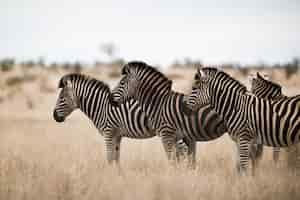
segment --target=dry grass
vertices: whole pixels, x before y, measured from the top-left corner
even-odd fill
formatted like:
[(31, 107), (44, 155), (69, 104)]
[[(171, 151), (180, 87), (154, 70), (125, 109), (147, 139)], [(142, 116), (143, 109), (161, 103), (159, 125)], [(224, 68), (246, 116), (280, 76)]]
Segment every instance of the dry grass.
[(222, 198), (229, 199), (300, 199), (300, 184), (299, 179), (281, 168), (277, 168), (269, 163), (271, 157), (266, 155), (256, 177), (237, 177), (234, 165), (233, 150), (234, 145), (226, 136), (209, 144), (200, 145), (196, 171), (168, 167), (158, 138), (139, 142), (130, 140), (124, 140), (122, 148), (122, 173), (106, 164), (102, 139), (96, 132), (88, 121), (79, 119), (69, 120), (64, 124), (57, 125), (54, 121), (33, 119), (1, 119), (0, 124), (1, 128), (0, 199), (118, 199), (218, 199)]
[[(105, 151), (102, 137), (88, 120), (80, 112), (76, 112), (63, 124), (56, 123), (52, 118), (52, 111), (57, 93), (38, 94), (37, 97), (31, 96), (36, 103), (34, 110), (28, 109), (23, 96), (17, 95), (11, 101), (0, 104), (0, 196), (0, 200), (37, 199), (76, 199), (173, 199), (279, 199), (300, 199), (300, 179), (287, 170), (283, 158), (277, 167), (272, 164), (270, 147), (265, 153), (260, 167), (256, 176), (238, 177), (235, 168), (235, 144), (226, 136), (212, 142), (198, 144), (197, 170), (177, 169), (170, 167), (166, 161), (159, 138), (144, 140), (132, 140), (126, 139), (122, 140), (121, 155), (122, 172), (106, 164)], [(32, 88), (32, 93), (40, 90)]]

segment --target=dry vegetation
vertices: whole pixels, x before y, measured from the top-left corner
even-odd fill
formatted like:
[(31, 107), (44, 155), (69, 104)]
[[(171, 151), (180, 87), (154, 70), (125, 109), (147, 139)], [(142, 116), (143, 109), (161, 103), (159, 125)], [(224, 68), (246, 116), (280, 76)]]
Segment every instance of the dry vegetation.
[[(144, 140), (132, 140), (126, 139), (122, 140), (121, 157), (122, 172), (106, 164), (105, 151), (102, 137), (84, 115), (77, 111), (64, 123), (58, 124), (52, 118), (52, 110), (55, 104), (57, 94), (56, 87), (58, 80), (66, 71), (61, 70), (53, 71), (28, 71), (26, 76), (34, 76), (33, 80), (24, 79), (24, 72), (14, 71), (1, 74), (0, 87), (3, 100), (0, 104), (0, 199), (6, 200), (15, 199), (44, 199), (150, 199), (274, 199), (300, 199), (300, 180), (293, 173), (286, 169), (285, 156), (281, 154), (279, 166), (275, 166), (272, 161), (271, 154), (271, 148), (267, 148), (256, 176), (239, 177), (236, 173), (235, 166), (235, 145), (226, 135), (219, 139), (212, 142), (198, 144), (197, 170), (187, 170), (182, 167), (174, 168), (170, 167), (166, 161), (159, 138)], [(173, 86), (180, 91), (186, 91), (193, 73), (192, 69), (181, 76), (180, 68), (167, 73), (176, 78)], [(118, 79), (111, 80), (105, 75), (112, 72), (107, 69), (96, 71), (91, 69), (83, 72), (107, 81), (112, 84)], [(280, 82), (287, 85), (283, 91), (289, 95), (300, 93), (300, 89), (296, 86), (300, 82)], [(12, 85), (8, 86), (6, 80), (12, 77), (20, 77), (17, 82)], [(246, 82), (247, 78), (241, 77), (236, 73), (237, 77)], [(12, 89), (14, 91), (12, 97), (8, 95)], [(28, 106), (28, 98), (33, 106)]]

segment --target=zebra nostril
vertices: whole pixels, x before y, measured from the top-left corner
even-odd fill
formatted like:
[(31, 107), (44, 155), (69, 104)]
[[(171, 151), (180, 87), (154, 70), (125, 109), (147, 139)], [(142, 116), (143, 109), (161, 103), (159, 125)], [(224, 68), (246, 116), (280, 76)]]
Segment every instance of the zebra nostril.
[(64, 120), (64, 118), (59, 116), (58, 115), (56, 111), (57, 110), (54, 110), (53, 115), (54, 118), (56, 122), (63, 122)]

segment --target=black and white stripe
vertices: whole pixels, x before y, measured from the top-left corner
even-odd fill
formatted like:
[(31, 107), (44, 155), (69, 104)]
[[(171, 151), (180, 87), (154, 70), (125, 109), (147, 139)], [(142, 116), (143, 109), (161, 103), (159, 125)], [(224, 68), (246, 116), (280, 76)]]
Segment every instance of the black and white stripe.
[[(282, 87), (278, 84), (274, 82), (269, 80), (261, 75), (257, 72), (256, 77), (253, 77), (251, 83), (251, 92), (256, 96), (260, 98), (263, 98), (273, 100), (279, 99), (288, 98), (288, 97), (282, 94)], [(286, 148), (285, 148), (288, 154), (288, 162), (287, 162), (289, 167), (292, 168), (296, 167), (297, 170), (300, 169), (300, 157), (299, 152), (300, 154), (299, 144), (298, 144), (292, 147)], [(281, 147), (273, 147), (273, 160), (277, 163), (279, 158), (280, 148)]]
[(192, 161), (194, 166), (195, 164), (196, 141), (210, 141), (220, 137), (225, 133), (227, 129), (224, 125), (223, 121), (213, 109), (208, 105), (199, 109), (197, 112), (189, 115), (184, 112), (185, 106), (185, 96), (181, 93), (176, 92), (171, 89), (172, 85), (172, 81), (156, 69), (142, 62), (130, 62), (123, 66), (122, 72), (123, 76), (118, 85), (113, 91), (114, 99), (118, 102), (123, 102), (128, 99), (133, 98), (139, 102), (143, 110), (149, 118), (152, 129), (158, 130), (158, 134), (162, 137), (163, 143), (169, 159), (172, 159), (174, 143), (176, 137), (184, 138), (194, 146), (193, 157)]
[[(194, 110), (209, 103), (214, 109), (224, 120), (230, 135), (238, 142), (240, 170), (245, 171), (248, 165), (249, 153), (249, 146), (253, 140), (268, 146), (281, 147), (286, 147), (299, 142), (300, 138), (300, 96), (271, 100), (260, 98), (248, 93), (246, 87), (226, 73), (215, 68), (202, 68), (196, 73), (192, 92), (187, 101), (187, 106)], [(200, 96), (205, 98), (197, 98)]]
[[(121, 104), (115, 104), (112, 100), (110, 89), (108, 85), (98, 80), (88, 76), (77, 74), (70, 74), (62, 77), (59, 83), (59, 87), (61, 90), (53, 113), (54, 119), (58, 122), (63, 122), (67, 116), (71, 114), (73, 110), (78, 108), (92, 121), (99, 131), (104, 136), (107, 153), (107, 159), (109, 163), (114, 162), (119, 163), (120, 151), (120, 145), (122, 137), (126, 137), (138, 139), (150, 138), (156, 136), (156, 134), (149, 125), (149, 120), (143, 112), (137, 101), (131, 99)], [(184, 151), (187, 151), (185, 144), (182, 140), (179, 140), (176, 146), (180, 154), (184, 154)]]

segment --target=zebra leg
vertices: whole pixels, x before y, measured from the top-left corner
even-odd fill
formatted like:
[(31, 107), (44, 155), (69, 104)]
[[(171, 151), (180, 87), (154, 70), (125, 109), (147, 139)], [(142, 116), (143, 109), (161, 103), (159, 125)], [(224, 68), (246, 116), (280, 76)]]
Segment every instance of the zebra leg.
[[(106, 129), (104, 132), (104, 138), (106, 147), (106, 151), (108, 164), (113, 164), (114, 161), (117, 161), (117, 160), (119, 157), (119, 155), (116, 150), (118, 149), (119, 152), (120, 143), (118, 146), (117, 143), (119, 140), (119, 144), (121, 140), (116, 137), (112, 129)], [(116, 164), (120, 164), (117, 162), (116, 163)]]
[(174, 132), (171, 128), (165, 127), (160, 131), (160, 135), (162, 140), (163, 146), (167, 156), (167, 159), (173, 164), (175, 164), (176, 157), (175, 153), (176, 139), (176, 135), (175, 130)]
[(296, 163), (295, 164), (296, 166), (295, 167), (296, 175), (299, 176), (300, 176), (300, 143), (299, 143), (297, 144), (296, 145), (296, 150), (295, 154), (296, 158)]
[(299, 152), (300, 149), (299, 148), (300, 142), (299, 144), (295, 144), (289, 147), (288, 146), (287, 153), (287, 164), (289, 169), (296, 175), (300, 175), (299, 171), (300, 167), (300, 163)]
[(240, 172), (240, 159), (239, 148), (239, 144), (240, 143), (236, 142), (236, 159), (237, 157), (236, 162), (236, 168), (238, 172), (239, 174)]
[(176, 145), (176, 160), (177, 162), (181, 162), (187, 159), (185, 158), (188, 158), (188, 152), (189, 148), (188, 144), (184, 138), (182, 139), (177, 140)]
[(277, 164), (279, 159), (280, 147), (273, 147), (273, 160), (275, 163), (276, 164)]
[(256, 142), (258, 141), (254, 140), (253, 140), (250, 145), (249, 153), (252, 164), (252, 175), (255, 175), (255, 172), (258, 166), (260, 161), (261, 161), (263, 152), (263, 145)]
[(238, 155), (239, 153), (238, 162), (239, 160), (238, 166), (238, 170), (239, 174), (243, 175), (247, 173), (248, 164), (249, 160), (249, 151), (250, 143), (251, 139), (249, 137), (247, 133), (246, 133), (239, 135), (238, 146)]
[(195, 169), (196, 165), (196, 143), (195, 141), (191, 141), (185, 138), (178, 140), (176, 144), (176, 160), (177, 162), (188, 161), (188, 167), (192, 169)]
[(195, 169), (196, 167), (196, 141), (189, 141), (188, 144), (189, 144), (188, 147), (189, 145), (188, 152), (188, 167), (192, 169)]
[(114, 159), (117, 165), (119, 166), (120, 154), (121, 137), (122, 136), (116, 136), (115, 138), (114, 136), (115, 143), (114, 141), (115, 145), (115, 157)]

